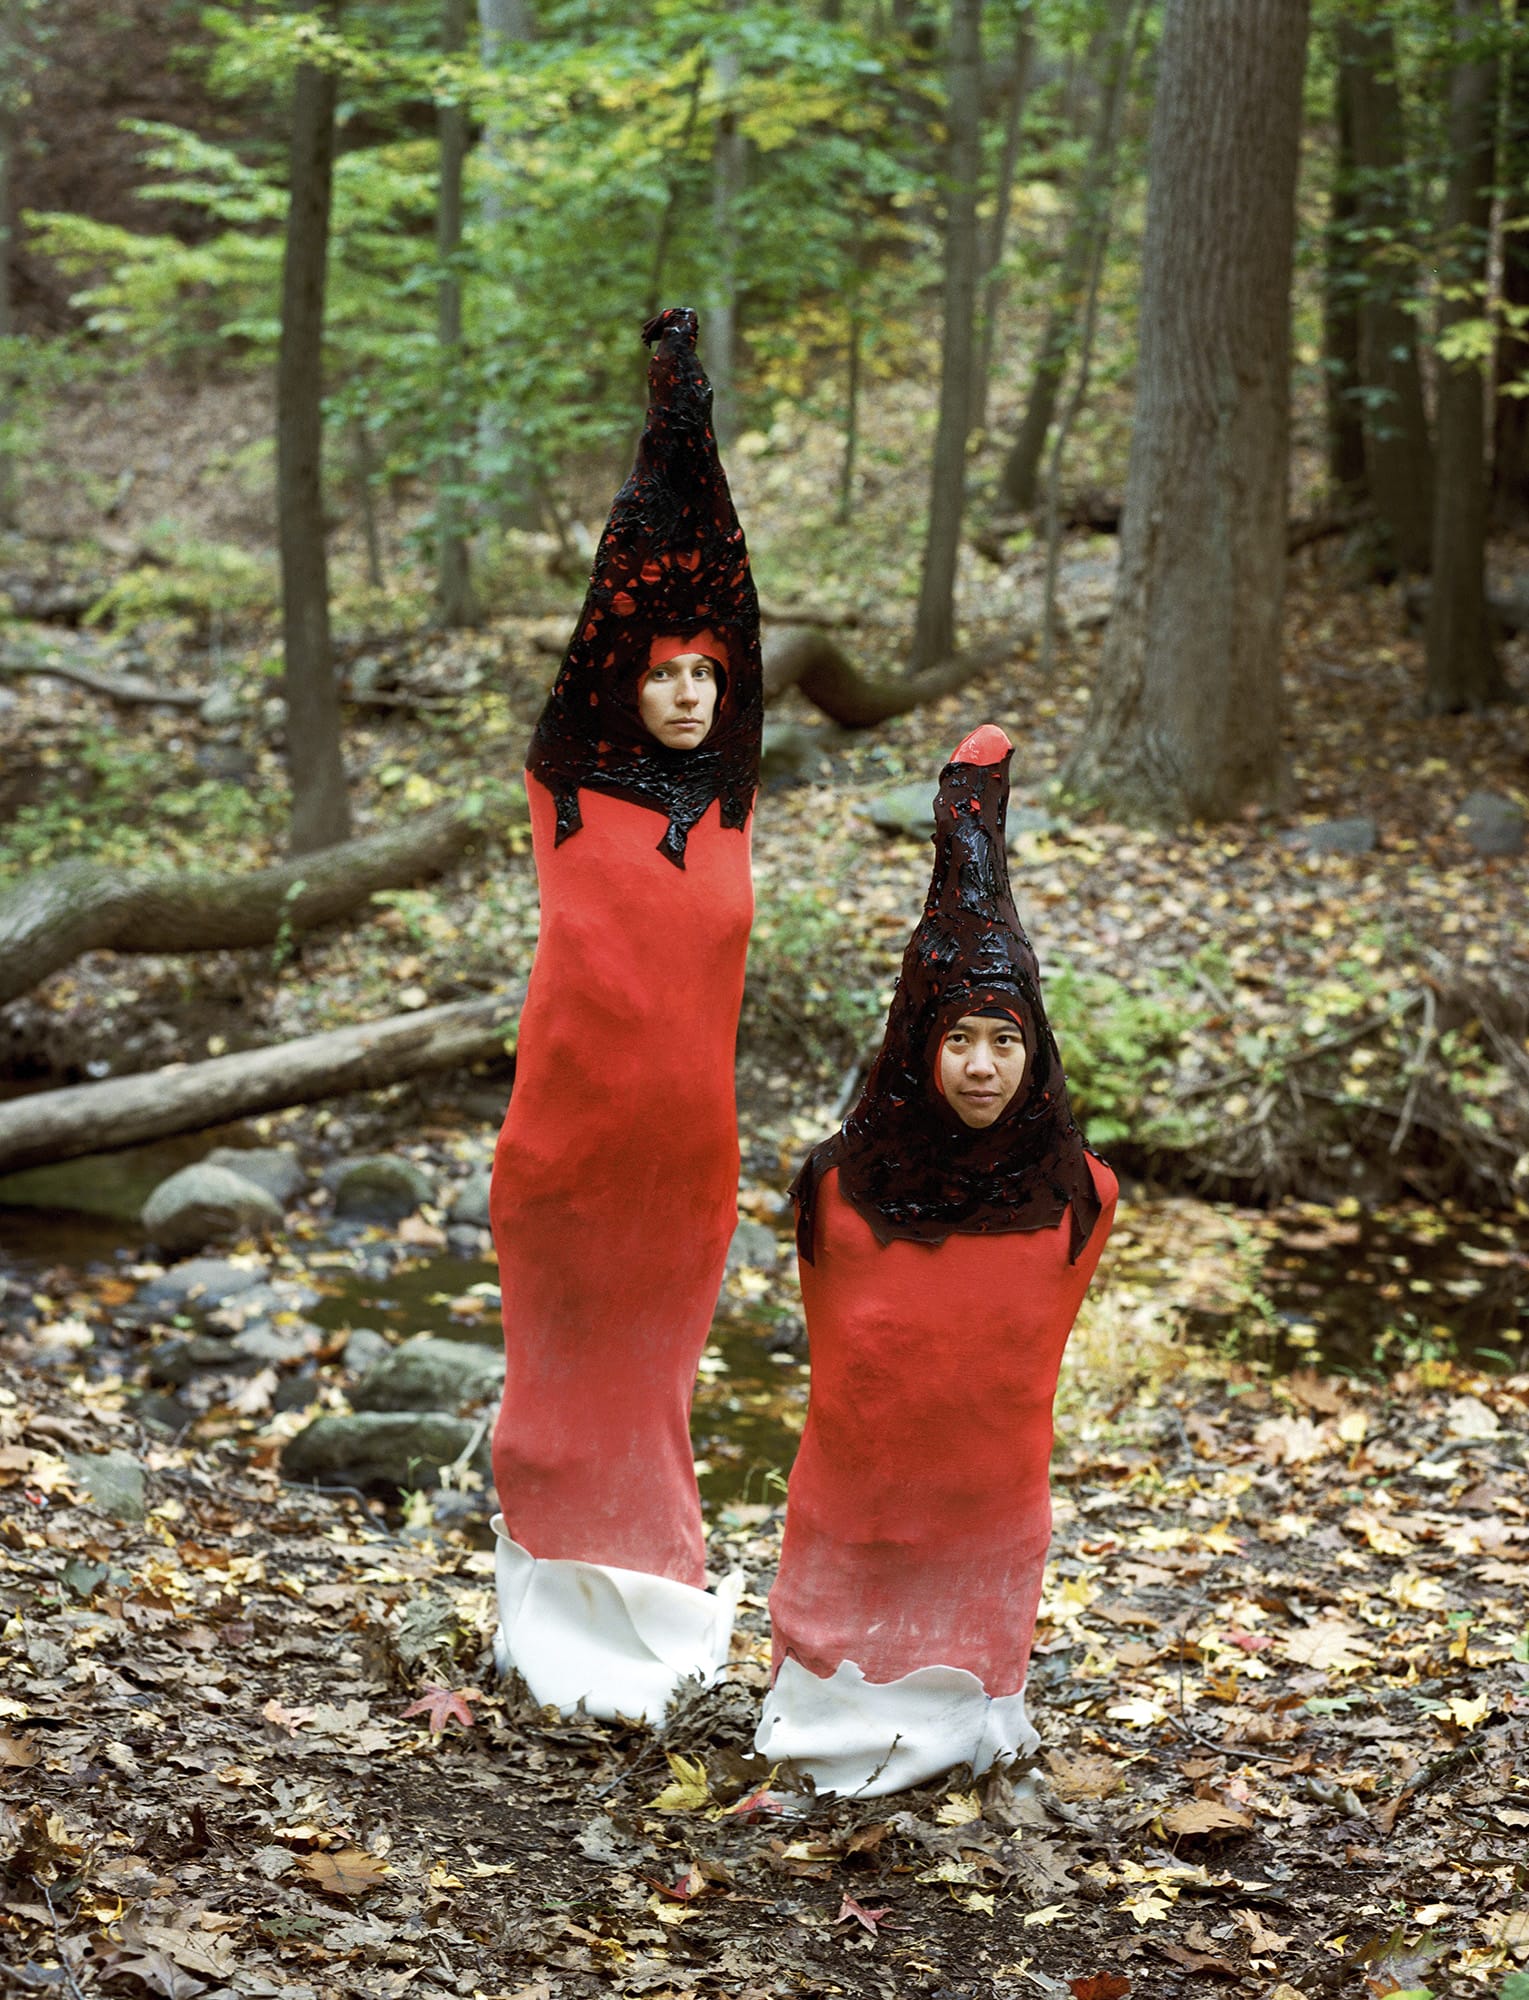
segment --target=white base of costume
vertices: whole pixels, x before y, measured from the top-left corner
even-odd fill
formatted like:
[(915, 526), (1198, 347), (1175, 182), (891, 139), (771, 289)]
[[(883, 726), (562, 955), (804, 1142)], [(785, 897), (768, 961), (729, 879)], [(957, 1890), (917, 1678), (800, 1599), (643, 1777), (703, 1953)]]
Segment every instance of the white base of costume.
[(629, 1718), (658, 1724), (681, 1681), (694, 1676), (710, 1684), (727, 1663), (733, 1622), (744, 1577), (735, 1570), (711, 1592), (645, 1572), (577, 1560), (535, 1558), (508, 1535), (501, 1515), (494, 1518), (499, 1625), (493, 1648), (500, 1672), (519, 1671), (537, 1701), (569, 1713), (580, 1705), (599, 1719)]
[(888, 1684), (869, 1683), (856, 1663), (845, 1660), (824, 1680), (790, 1657), (783, 1662), (765, 1703), (754, 1746), (763, 1757), (811, 1776), (819, 1792), (871, 1797), (909, 1789), (965, 1763), (977, 1774), (1032, 1752), (1041, 1740), (1026, 1714), (1023, 1691), (1002, 1697), (989, 1697), (978, 1677), (963, 1669), (937, 1665), (919, 1668)]

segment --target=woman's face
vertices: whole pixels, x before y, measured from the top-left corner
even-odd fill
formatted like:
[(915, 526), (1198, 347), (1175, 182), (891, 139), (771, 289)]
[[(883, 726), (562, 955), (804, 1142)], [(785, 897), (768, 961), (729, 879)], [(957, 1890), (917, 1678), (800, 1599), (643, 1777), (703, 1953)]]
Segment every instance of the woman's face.
[(638, 695), (639, 716), (650, 734), (667, 747), (690, 750), (705, 740), (714, 722), (719, 690), (718, 670), (715, 661), (700, 653), (683, 653), (650, 667), (641, 680)]
[(939, 1056), (939, 1076), (944, 1095), (967, 1127), (984, 1130), (996, 1122), (1013, 1098), (1023, 1078), (1026, 1056), (1024, 1037), (1018, 1025), (1009, 1019), (973, 1014), (959, 1019), (944, 1037)]

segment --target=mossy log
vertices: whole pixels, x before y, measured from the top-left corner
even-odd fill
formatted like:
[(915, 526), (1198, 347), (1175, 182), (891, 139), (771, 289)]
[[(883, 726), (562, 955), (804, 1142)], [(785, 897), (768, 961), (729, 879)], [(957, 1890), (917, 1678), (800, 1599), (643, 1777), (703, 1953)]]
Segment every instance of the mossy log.
[(769, 634), (764, 647), (764, 699), (769, 704), (793, 687), (832, 721), (846, 728), (867, 728), (903, 715), (960, 689), (981, 672), (1003, 660), (1017, 642), (1013, 639), (996, 642), (940, 663), (920, 673), (898, 678), (876, 678), (857, 666), (827, 632), (819, 626), (785, 626)]

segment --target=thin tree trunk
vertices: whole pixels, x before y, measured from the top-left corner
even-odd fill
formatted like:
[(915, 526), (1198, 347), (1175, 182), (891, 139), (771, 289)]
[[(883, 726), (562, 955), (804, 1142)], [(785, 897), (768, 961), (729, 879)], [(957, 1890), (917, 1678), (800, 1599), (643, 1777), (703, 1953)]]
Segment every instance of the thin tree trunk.
[(1108, 228), (1129, 66), (1123, 56), (1132, 9), (1131, 0), (1112, 0), (1112, 14), (1105, 40), (1107, 54), (1089, 152), (1077, 196), (1077, 204), (1065, 242), (1055, 296), (1040, 343), (1026, 409), (999, 476), (999, 504), (1007, 512), (1027, 512), (1036, 504), (1039, 473), (1081, 313), (1081, 304), (1099, 235)]
[(1281, 776), (1280, 646), (1289, 448), (1289, 327), (1295, 196), (1307, 27), (1306, 0), (1166, 0), (1159, 51), (1141, 287), (1138, 388), (1123, 517), (1120, 571), (1093, 703), (1067, 778), (1075, 790), (1107, 799), (1113, 811), (1163, 818), (1222, 818), (1277, 797)]
[(354, 474), (362, 525), (369, 587), (379, 592), (385, 588), (380, 531), (374, 485), (375, 464), (370, 435), (363, 416), (358, 412), (352, 420), (352, 436), (354, 452)]
[(863, 337), (863, 322), (857, 286), (856, 294), (850, 301), (847, 359), (845, 425), (836, 519), (842, 525), (852, 519), (854, 484), (859, 437), (859, 415)]
[[(534, 527), (539, 517), (532, 471), (516, 448), (511, 426), (502, 407), (489, 402), (479, 413), (477, 438), (480, 476), (489, 490), (492, 515), (501, 526)], [(536, 39), (536, 24), (526, 0), (477, 0), (480, 56), (484, 69), (497, 70), (508, 65), (516, 48)], [(495, 236), (506, 220), (505, 182), (508, 171), (508, 131), (504, 114), (496, 109), (485, 117), (481, 141), (482, 187), (481, 217), (484, 229), (486, 257), (493, 259), (499, 254)]]
[(702, 349), (714, 393), (713, 424), (719, 444), (729, 445), (739, 430), (736, 390), (739, 240), (737, 206), (744, 187), (745, 143), (734, 102), (740, 71), (738, 50), (730, 35), (716, 48), (713, 69), (720, 104), (713, 141), (712, 180), (712, 215), (715, 250), (709, 325), (703, 332)]
[(953, 652), (955, 643), (954, 592), (965, 497), (966, 447), (971, 423), (977, 271), (977, 196), (980, 167), (981, 0), (951, 0), (947, 106), (948, 147), (942, 354), (939, 408), (931, 471), (930, 502), (919, 597), (910, 658), (910, 672), (924, 671)]
[(338, 843), (349, 836), (350, 818), (341, 742), (341, 709), (331, 647), (322, 473), (322, 349), (337, 90), (335, 72), (305, 62), (297, 69), (293, 98), (289, 207), (284, 256), (280, 346), (277, 367), (277, 476), (283, 612), (286, 755), (292, 791), (291, 853), (302, 854)]
[(1413, 285), (1412, 267), (1404, 252), (1411, 219), (1403, 110), (1395, 78), (1395, 35), (1390, 21), (1380, 14), (1369, 23), (1340, 18), (1336, 32), (1351, 114), (1360, 243), (1360, 357), (1367, 487), (1390, 542), (1392, 559), (1406, 571), (1425, 572), (1429, 563), (1433, 498), (1433, 471), (1414, 320), (1405, 307)]
[[(1529, 47), (1516, 43), (1506, 57), (1502, 134), (1504, 154), (1499, 176), (1504, 188), (1501, 237), (1501, 298), (1503, 317), (1496, 354), (1492, 493), (1496, 518), (1503, 527), (1519, 527), (1529, 523), (1529, 393), (1529, 335)], [(1529, 28), (1529, 20), (1520, 7), (1520, 22)]]
[(1360, 407), (1360, 333), (1357, 273), (1353, 237), (1359, 211), (1354, 189), (1353, 122), (1348, 68), (1340, 62), (1336, 65), (1333, 93), (1335, 144), (1326, 233), (1323, 308), (1328, 483), (1336, 500), (1351, 500), (1363, 492), (1365, 480), (1364, 430)]
[(19, 57), (10, 25), (0, 17), (0, 531), (15, 527), (17, 518), (17, 494), (14, 461), (7, 434), (15, 418), (14, 375), (7, 347), (14, 334), (11, 288), (12, 209), (11, 166), (15, 146), (16, 120), (11, 96)]
[(986, 423), (995, 330), (1004, 289), (1002, 267), (1034, 51), (1033, 12), (1028, 6), (1018, 17), (1013, 58), (1013, 77), (996, 180), (994, 214), (982, 254), (983, 284), (972, 427), (982, 429)]
[[(442, 407), (451, 445), (440, 461), (436, 507), (439, 611), (442, 623), (450, 629), (473, 624), (476, 615), (470, 575), (470, 551), (462, 492), (466, 469), (461, 448), (462, 428), (458, 412), (463, 354), (462, 284), (460, 266), (463, 214), (463, 179), (468, 137), (466, 109), (460, 102), (441, 102), (436, 109), (440, 167), (435, 240), (440, 267), (437, 300), (438, 351)], [(468, 37), (467, 0), (443, 0), (441, 51), (449, 59), (462, 53)]]
[[(1425, 700), (1430, 714), (1477, 710), (1505, 698), (1507, 690), (1492, 644), (1486, 593), (1487, 482), (1483, 371), (1480, 362), (1441, 361), (1437, 393), (1437, 463), (1432, 545), (1432, 575), (1426, 630)], [(1461, 59), (1453, 70), (1449, 101), (1449, 167), (1444, 206), (1441, 274), (1445, 281), (1439, 315), (1440, 332), (1481, 315), (1486, 287), (1493, 190), (1497, 66), (1492, 61)], [(1467, 45), (1496, 13), (1495, 0), (1455, 0), (1457, 38)]]

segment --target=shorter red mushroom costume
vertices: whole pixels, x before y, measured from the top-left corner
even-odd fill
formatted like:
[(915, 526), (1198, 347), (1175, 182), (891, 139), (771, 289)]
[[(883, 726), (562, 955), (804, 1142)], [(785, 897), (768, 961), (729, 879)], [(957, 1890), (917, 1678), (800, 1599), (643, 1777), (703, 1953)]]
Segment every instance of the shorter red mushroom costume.
[[(711, 1591), (687, 1419), (697, 1365), (710, 1328), (736, 1217), (738, 1145), (733, 1062), (752, 906), (750, 839), (762, 710), (757, 602), (746, 548), (710, 427), (711, 391), (696, 354), (697, 315), (674, 307), (648, 323), (650, 404), (634, 470), (615, 500), (576, 629), (531, 743), (527, 777), (542, 929), (521, 1021), (515, 1089), (496, 1151), (489, 1205), (502, 1286), (507, 1379), (494, 1437), (500, 1666), (517, 1668), (541, 1703), (658, 1721), (681, 1678), (712, 1676), (727, 1659), (737, 1582)], [(643, 675), (681, 652), (708, 656), (719, 679), (713, 726), (696, 748), (671, 749), (647, 732), (638, 709)]]
[[(1087, 1151), (1070, 1115), (1060, 1059), (1043, 1010), (1037, 962), (1012, 904), (1004, 843), (1010, 740), (991, 724), (967, 737), (939, 778), (933, 877), (923, 916), (908, 946), (878, 1060), (844, 1128), (810, 1154), (792, 1188), (813, 1374), (808, 1422), (790, 1481), (781, 1569), (770, 1599), (776, 1671), (755, 1743), (762, 1755), (811, 1775), (819, 1790), (870, 1796), (908, 1788), (964, 1763), (979, 1772), (1036, 1747), (1023, 1693), (1051, 1528), (1049, 1477), (1053, 1403), (1062, 1353), (1112, 1222), (1118, 1186), (1108, 1166)], [(985, 1129), (969, 1129), (946, 1099), (938, 1078), (942, 1041), (961, 1017), (998, 1012), (1021, 1026), (1027, 1052), (1022, 1080), (999, 1118)]]

